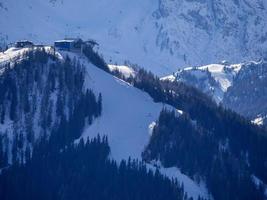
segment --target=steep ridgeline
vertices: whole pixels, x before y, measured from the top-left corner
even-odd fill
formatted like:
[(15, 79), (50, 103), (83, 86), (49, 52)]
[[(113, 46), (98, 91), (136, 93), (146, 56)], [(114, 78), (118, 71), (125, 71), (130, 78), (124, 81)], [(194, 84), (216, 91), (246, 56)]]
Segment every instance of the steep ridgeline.
[[(80, 0), (71, 1), (67, 0), (0, 0), (0, 42), (2, 46), (20, 39), (27, 39), (39, 43), (51, 43), (58, 39), (65, 37), (80, 37), (84, 39), (93, 38), (100, 44), (100, 50), (106, 60), (122, 64), (125, 60), (143, 66), (157, 74), (165, 75), (177, 70), (177, 66), (194, 65), (205, 65), (211, 63), (216, 63), (222, 60), (228, 60), (234, 63), (246, 60), (254, 60), (266, 54), (267, 40), (266, 30), (267, 6), (266, 0), (223, 0), (136, 0), (131, 2), (123, 0), (113, 0), (111, 4), (109, 0), (92, 0), (88, 1)], [(99, 15), (99, 11), (107, 14)], [(49, 29), (50, 34), (46, 34)]]
[[(215, 200), (250, 199), (265, 199), (264, 193), (267, 181), (266, 154), (267, 156), (267, 133), (265, 129), (252, 124), (247, 120), (239, 115), (218, 105), (207, 96), (196, 89), (176, 81), (161, 80), (149, 72), (141, 69), (135, 71), (135, 75), (124, 79), (136, 87), (149, 93), (156, 102), (163, 102), (183, 110), (183, 114), (179, 115), (174, 111), (169, 111), (165, 109), (161, 112), (159, 119), (155, 122), (150, 142), (143, 154), (143, 159), (148, 162), (155, 163), (159, 162), (167, 168), (175, 166), (181, 169), (183, 173), (188, 175), (195, 180), (205, 181), (210, 192)], [(118, 70), (114, 73), (119, 74)]]
[[(24, 49), (21, 55), (16, 55), (16, 58), (1, 66), (0, 85), (0, 111), (1, 115), (0, 120), (0, 152), (1, 168), (13, 162), (24, 162), (25, 154), (30, 154), (34, 145), (42, 138), (47, 138), (51, 135), (51, 140), (55, 143), (54, 147), (62, 147), (80, 136), (85, 124), (91, 124), (93, 119), (99, 116), (101, 112), (101, 102), (96, 97), (93, 92), (84, 87), (85, 69), (78, 62), (68, 59), (60, 60), (57, 56), (53, 55), (51, 49), (47, 48), (37, 49), (34, 50)], [(8, 51), (18, 52), (15, 48)], [(6, 52), (7, 57), (9, 52)]]
[(212, 64), (207, 66), (195, 67), (191, 67), (180, 70), (173, 75), (162, 78), (162, 80), (180, 81), (195, 87), (199, 89), (214, 99), (218, 103), (222, 103), (227, 108), (229, 108), (253, 121), (257, 124), (262, 125), (267, 115), (266, 99), (267, 89), (267, 63), (264, 59), (258, 62), (249, 62), (231, 65), (226, 63), (218, 64)]

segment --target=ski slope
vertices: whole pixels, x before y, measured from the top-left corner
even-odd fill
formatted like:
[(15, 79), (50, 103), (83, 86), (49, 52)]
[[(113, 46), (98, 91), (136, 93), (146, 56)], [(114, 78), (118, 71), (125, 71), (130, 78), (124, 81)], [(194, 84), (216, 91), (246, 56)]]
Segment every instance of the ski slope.
[[(86, 127), (81, 138), (92, 138), (98, 135), (107, 135), (111, 151), (111, 158), (115, 159), (118, 162), (123, 159), (128, 159), (129, 157), (141, 160), (141, 154), (148, 143), (152, 133), (153, 128), (159, 116), (160, 112), (164, 107), (171, 110), (174, 109), (178, 116), (183, 112), (170, 106), (159, 103), (154, 103), (152, 99), (148, 94), (109, 74), (101, 70), (88, 62), (87, 58), (79, 54), (61, 51), (55, 53), (59, 59), (64, 59), (67, 55), (72, 59), (77, 58), (86, 68), (86, 76), (85, 83), (86, 87), (93, 89), (96, 94), (101, 92), (103, 98), (102, 101), (103, 108), (102, 115), (97, 119), (95, 119), (92, 125)], [(156, 166), (160, 168), (160, 172), (165, 175), (171, 178), (176, 178), (183, 183), (186, 192), (196, 200), (198, 196), (209, 197), (208, 192), (204, 184), (198, 184), (187, 176), (181, 173), (179, 169), (175, 168), (165, 168), (161, 166)], [(32, 49), (29, 48), (12, 48), (0, 54), (0, 66), (2, 66), (6, 63), (13, 63), (19, 59), (23, 59), (22, 54)], [(113, 69), (117, 69), (121, 71), (126, 75), (133, 73), (132, 69), (126, 66), (119, 66), (108, 66)], [(0, 127), (2, 132), (8, 131), (7, 132), (12, 133), (12, 121), (7, 121), (7, 123)], [(155, 170), (157, 168), (152, 164), (147, 164), (149, 169)], [(45, 47), (47, 52), (51, 52), (51, 47)]]
[[(87, 74), (85, 79), (87, 87), (97, 93), (101, 93), (103, 98), (102, 102), (103, 108), (102, 115), (97, 119), (95, 119), (92, 125), (86, 127), (81, 138), (91, 138), (95, 137), (99, 134), (100, 136), (107, 135), (109, 144), (111, 149), (111, 157), (117, 161), (130, 158), (142, 160), (141, 154), (148, 143), (151, 135), (151, 130), (158, 118), (161, 110), (165, 107), (168, 109), (174, 109), (179, 116), (183, 111), (172, 108), (174, 107), (153, 102), (152, 98), (146, 93), (111, 75), (96, 67), (87, 61), (87, 59), (79, 54), (67, 53), (70, 58), (78, 58), (80, 63), (86, 67)], [(180, 172), (180, 170), (176, 168), (166, 168), (161, 167), (160, 172), (171, 178), (175, 178), (184, 183), (185, 191), (196, 200), (198, 196), (208, 197), (208, 192), (206, 188), (203, 184), (198, 184), (188, 177)], [(155, 169), (155, 167), (151, 164), (147, 164), (150, 169)], [(66, 52), (61, 52), (63, 58), (66, 56)]]

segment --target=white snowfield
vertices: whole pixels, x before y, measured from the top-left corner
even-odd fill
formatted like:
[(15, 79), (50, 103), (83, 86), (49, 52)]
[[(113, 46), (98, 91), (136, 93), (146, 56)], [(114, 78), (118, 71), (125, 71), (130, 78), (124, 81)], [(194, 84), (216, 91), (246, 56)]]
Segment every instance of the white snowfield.
[[(111, 157), (117, 161), (130, 158), (141, 160), (141, 154), (148, 143), (152, 132), (153, 127), (159, 116), (160, 112), (164, 107), (171, 110), (174, 109), (178, 116), (183, 111), (175, 109), (171, 106), (153, 102), (152, 98), (146, 93), (111, 75), (89, 63), (85, 57), (76, 54), (68, 53), (71, 58), (77, 57), (81, 63), (86, 66), (87, 73), (86, 82), (87, 87), (93, 89), (94, 92), (103, 94), (103, 111), (101, 116), (94, 121), (92, 125), (85, 128), (82, 138), (93, 138), (99, 134), (100, 136), (107, 135), (111, 151)], [(180, 172), (177, 168), (166, 169), (161, 167), (160, 171), (167, 176), (171, 178), (173, 177), (184, 183), (185, 191), (196, 200), (199, 195), (206, 198), (210, 197), (206, 188), (203, 184), (198, 184), (188, 177)], [(148, 164), (152, 170), (154, 165)]]
[(116, 71), (116, 70), (120, 72), (125, 78), (129, 78), (130, 76), (134, 77), (135, 76), (135, 72), (134, 69), (131, 68), (131, 67), (124, 65), (117, 65), (109, 64), (108, 66), (111, 71)]
[[(197, 77), (200, 78), (201, 78), (201, 71), (203, 71), (208, 70), (211, 74), (211, 75), (219, 84), (224, 93), (225, 92), (228, 91), (227, 90), (232, 84), (234, 76), (238, 73), (241, 68), (242, 65), (240, 64), (229, 65), (229, 66), (222, 64), (212, 64), (204, 66), (194, 68), (190, 67), (184, 69), (184, 70), (191, 71), (195, 70), (193, 74)], [(231, 70), (231, 73), (227, 72), (227, 69)]]

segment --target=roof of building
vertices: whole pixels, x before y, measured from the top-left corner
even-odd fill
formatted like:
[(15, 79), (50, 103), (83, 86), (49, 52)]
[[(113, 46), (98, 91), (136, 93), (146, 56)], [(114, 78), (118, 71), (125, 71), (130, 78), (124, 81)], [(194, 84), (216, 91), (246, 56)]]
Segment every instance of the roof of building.
[(79, 38), (66, 38), (62, 40), (58, 40), (54, 42), (67, 42), (68, 43), (73, 42), (77, 42), (82, 39)]
[(58, 40), (54, 42), (58, 43), (67, 42), (67, 43), (74, 42), (77, 40), (64, 39), (62, 40)]
[(17, 43), (33, 43), (31, 41), (27, 40), (21, 40), (19, 41), (15, 42)]

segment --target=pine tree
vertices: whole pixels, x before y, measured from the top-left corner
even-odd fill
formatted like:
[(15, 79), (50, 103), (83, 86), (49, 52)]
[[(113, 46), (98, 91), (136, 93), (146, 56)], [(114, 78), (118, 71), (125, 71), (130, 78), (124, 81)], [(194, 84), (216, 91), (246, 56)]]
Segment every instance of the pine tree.
[(98, 116), (100, 116), (102, 112), (102, 95), (103, 94), (99, 93), (97, 105), (98, 105)]

